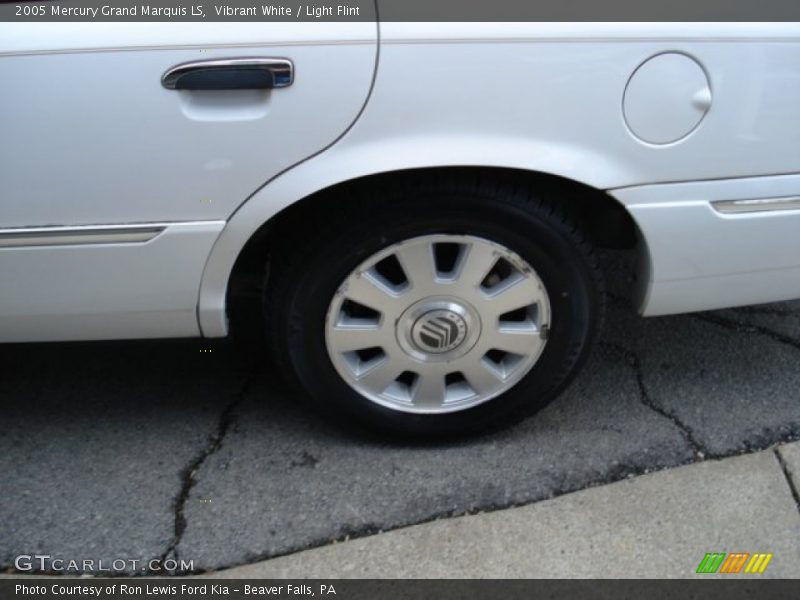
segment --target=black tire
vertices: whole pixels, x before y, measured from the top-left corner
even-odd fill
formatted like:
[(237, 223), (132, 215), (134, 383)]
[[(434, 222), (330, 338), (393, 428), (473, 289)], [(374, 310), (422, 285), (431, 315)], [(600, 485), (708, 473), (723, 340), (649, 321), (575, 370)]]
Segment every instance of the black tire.
[[(287, 220), (273, 250), (264, 301), (267, 335), (281, 369), (307, 392), (316, 405), (327, 414), (343, 422), (403, 434), (428, 437), (473, 432), (509, 423), (543, 408), (564, 388), (584, 361), (594, 341), (603, 313), (603, 280), (592, 246), (578, 225), (563, 208), (563, 199), (542, 197), (533, 187), (506, 180), (416, 175), (355, 187), (318, 198), (312, 215), (307, 211)], [(375, 253), (399, 241), (432, 233), (466, 234), (500, 243), (528, 261), (545, 285), (551, 302), (552, 322), (546, 347), (534, 366), (513, 388), (492, 400), (460, 412), (432, 415), (411, 414), (387, 408), (362, 397), (338, 375), (326, 350), (324, 328), (326, 313), (334, 293), (352, 270)]]

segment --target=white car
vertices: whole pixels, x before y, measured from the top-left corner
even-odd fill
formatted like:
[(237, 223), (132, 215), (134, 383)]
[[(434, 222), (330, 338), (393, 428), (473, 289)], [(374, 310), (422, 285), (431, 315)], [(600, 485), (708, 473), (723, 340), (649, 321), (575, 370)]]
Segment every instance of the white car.
[(322, 408), (346, 421), (424, 436), (475, 430), (533, 411), (555, 397), (582, 364), (595, 338), (604, 302), (604, 286), (595, 248), (635, 248), (640, 266), (633, 297), (644, 317), (800, 298), (800, 25), (793, 23), (487, 23), (298, 23), (2, 23), (0, 36), (0, 342), (228, 336), (230, 284), (248, 272), (262, 273), (265, 329), (280, 365)]

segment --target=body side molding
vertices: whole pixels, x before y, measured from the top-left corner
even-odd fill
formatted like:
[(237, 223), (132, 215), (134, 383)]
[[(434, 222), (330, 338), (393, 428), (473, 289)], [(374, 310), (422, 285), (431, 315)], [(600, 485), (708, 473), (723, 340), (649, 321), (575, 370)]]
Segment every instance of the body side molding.
[(167, 224), (147, 224), (145, 225), (113, 225), (68, 227), (64, 226), (50, 227), (0, 229), (0, 248), (11, 248), (97, 244), (144, 243), (153, 239), (166, 229)]

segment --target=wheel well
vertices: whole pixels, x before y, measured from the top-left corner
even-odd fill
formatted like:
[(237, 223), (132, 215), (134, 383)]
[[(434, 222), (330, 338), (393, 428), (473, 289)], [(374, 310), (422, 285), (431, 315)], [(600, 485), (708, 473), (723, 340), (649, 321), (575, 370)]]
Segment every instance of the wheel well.
[(639, 239), (637, 227), (629, 213), (618, 201), (602, 191), (576, 181), (549, 174), (515, 169), (480, 167), (434, 167), (376, 174), (342, 182), (316, 192), (296, 202), (273, 217), (258, 229), (239, 254), (229, 281), (227, 306), (231, 318), (241, 304), (241, 297), (260, 298), (265, 280), (265, 266), (268, 262), (275, 231), (292, 231), (302, 220), (307, 211), (318, 210), (326, 201), (344, 190), (360, 186), (380, 184), (389, 186), (399, 178), (441, 176), (504, 181), (534, 186), (552, 196), (563, 198), (564, 203), (579, 222), (596, 247), (623, 250), (635, 248)]

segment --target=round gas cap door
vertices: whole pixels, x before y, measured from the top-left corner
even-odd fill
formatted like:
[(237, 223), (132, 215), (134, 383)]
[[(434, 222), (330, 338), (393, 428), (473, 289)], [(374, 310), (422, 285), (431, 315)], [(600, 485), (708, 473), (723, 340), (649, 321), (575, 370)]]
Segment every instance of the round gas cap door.
[(630, 131), (642, 141), (652, 144), (666, 144), (678, 141), (690, 134), (700, 123), (711, 106), (712, 100), (710, 84), (703, 68), (693, 58), (680, 53), (672, 52), (655, 55), (638, 67), (629, 80), (624, 94), (623, 105), (624, 117)]

